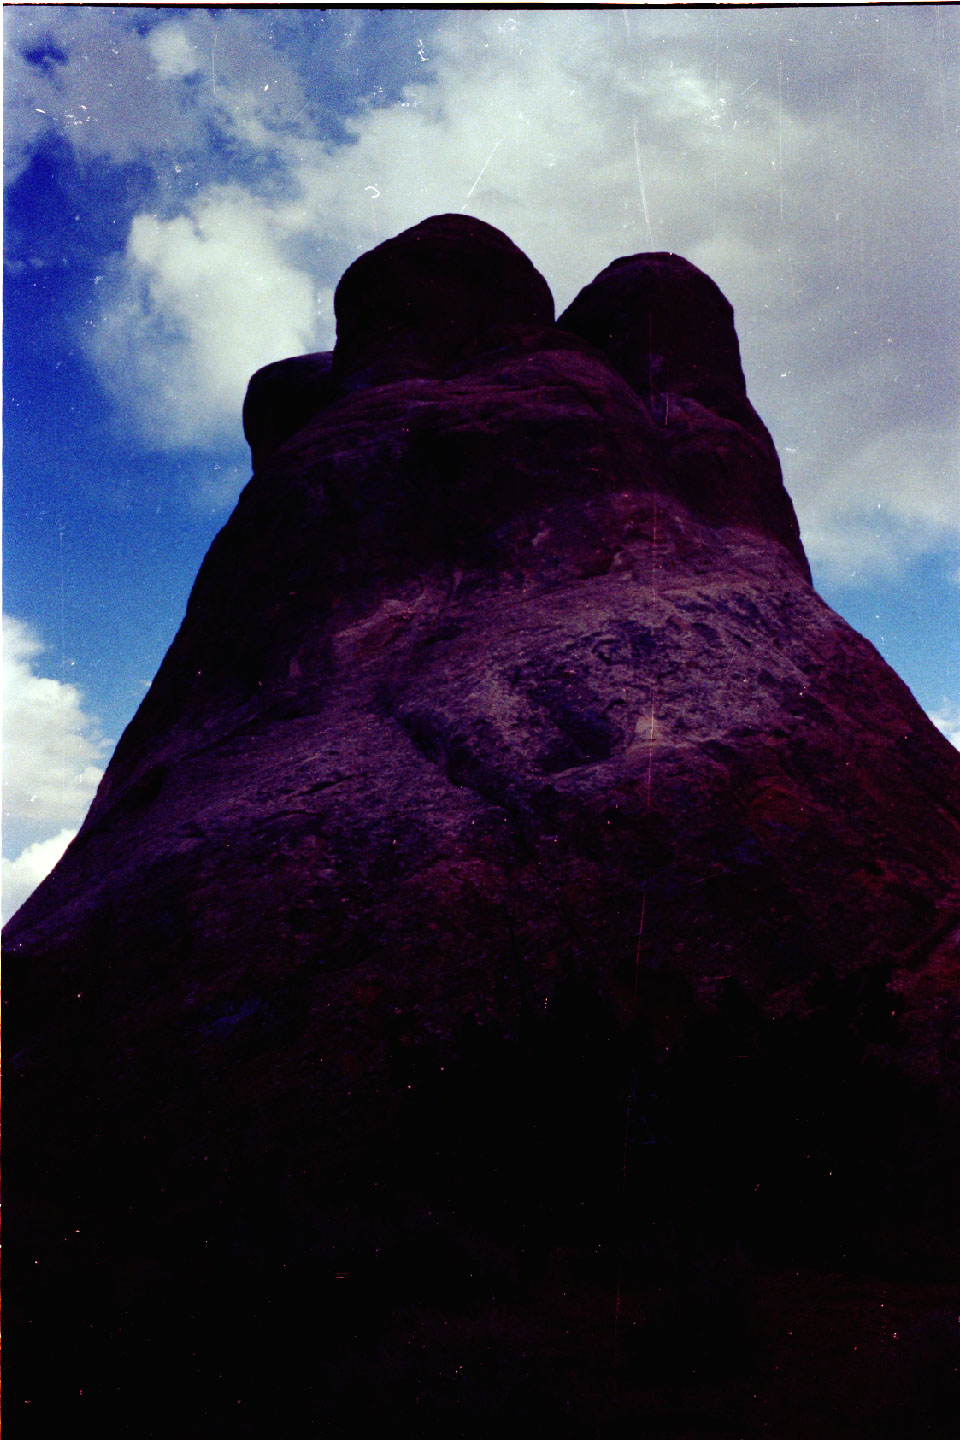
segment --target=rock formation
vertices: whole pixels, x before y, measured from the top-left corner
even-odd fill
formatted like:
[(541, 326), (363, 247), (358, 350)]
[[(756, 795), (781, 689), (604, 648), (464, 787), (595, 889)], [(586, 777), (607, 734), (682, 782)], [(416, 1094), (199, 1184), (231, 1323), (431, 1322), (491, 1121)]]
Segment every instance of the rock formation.
[[(559, 1434), (672, 1433), (758, 1434), (747, 1397), (760, 1389), (778, 1435), (852, 1434), (867, 1391), (882, 1435), (918, 1385), (890, 1373), (881, 1333), (858, 1331), (858, 1303), (833, 1293), (835, 1338), (860, 1332), (866, 1359), (795, 1363), (765, 1339), (794, 1306), (799, 1334), (814, 1305), (798, 1277), (854, 1266), (949, 1264), (950, 1154), (959, 1056), (956, 950), (960, 924), (960, 760), (885, 662), (815, 595), (772, 440), (747, 399), (731, 308), (708, 277), (673, 254), (616, 260), (555, 320), (547, 284), (506, 236), (470, 218), (445, 215), (387, 241), (349, 267), (336, 293), (337, 349), (271, 365), (252, 378), (243, 416), (255, 473), (201, 567), (182, 627), (114, 756), (80, 836), (6, 930), (15, 1258), (8, 1304), (21, 1312), (22, 1391), (37, 1426), (88, 1411), (109, 1435), (196, 1434), (333, 1433), (387, 1419), (419, 1435), (487, 1435), (492, 1425), (546, 1424)], [(904, 1332), (940, 1312), (917, 1280)], [(64, 1368), (56, 1393), (41, 1378), (52, 1352)]]

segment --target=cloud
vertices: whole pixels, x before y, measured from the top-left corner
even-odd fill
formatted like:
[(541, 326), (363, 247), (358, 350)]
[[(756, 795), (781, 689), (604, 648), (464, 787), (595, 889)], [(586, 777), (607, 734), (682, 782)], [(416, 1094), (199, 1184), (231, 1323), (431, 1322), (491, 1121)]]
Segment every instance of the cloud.
[(200, 53), (197, 45), (191, 42), (179, 24), (171, 23), (157, 28), (151, 31), (148, 37), (147, 45), (159, 75), (164, 78), (174, 78), (181, 79), (196, 74), (201, 67)]
[(66, 827), (49, 839), (31, 844), (14, 860), (2, 859), (2, 916), (0, 922), (5, 924), (61, 859), (67, 847), (77, 833), (76, 829)]
[(271, 361), (315, 348), (320, 316), (331, 308), (331, 298), (285, 252), (285, 230), (274, 211), (234, 185), (208, 189), (189, 215), (166, 220), (145, 213), (135, 216), (114, 293), (93, 334), (89, 349), (107, 386), (135, 420), (142, 435), (159, 448), (212, 444), (239, 430), (239, 418), (246, 384), (254, 370)]
[(830, 457), (811, 423), (807, 432), (807, 450), (796, 469), (802, 478), (797, 499), (807, 551), (813, 561), (838, 578), (847, 578), (853, 569), (895, 577), (917, 556), (958, 545), (960, 534), (960, 418), (951, 425), (916, 425), (881, 431)]
[(116, 164), (143, 162), (162, 169), (186, 166), (201, 155), (209, 165), (211, 144), (242, 140), (247, 128), (262, 132), (285, 121), (306, 99), (294, 65), (272, 44), (271, 26), (249, 22), (242, 12), (178, 11), (171, 17), (156, 9), (102, 9), (84, 6), (13, 6), (4, 16), (5, 47), (4, 94), (5, 185), (17, 180), (40, 143), (56, 135), (82, 159), (105, 158)]
[[(603, 17), (543, 14), (533, 17), (457, 16), (433, 35), (424, 78), (405, 86), (393, 104), (368, 104), (344, 119), (345, 144), (287, 130), (255, 107), (236, 128), (287, 180), (275, 194), (258, 193), (249, 183), (204, 188), (171, 222), (152, 212), (135, 216), (123, 260), (99, 327), (93, 353), (114, 391), (157, 443), (182, 444), (192, 433), (204, 439), (235, 425), (237, 397), (254, 364), (331, 342), (329, 291), (343, 269), (361, 251), (432, 212), (467, 211), (504, 228), (544, 271), (562, 308), (611, 256), (661, 243), (685, 251), (708, 242), (717, 212), (690, 205), (690, 194), (715, 193), (726, 104), (693, 56), (663, 48), (678, 32), (674, 21), (649, 18), (646, 55), (638, 33), (635, 57), (624, 53), (624, 28)], [(776, 186), (767, 172), (769, 98), (760, 91), (744, 105), (759, 124), (754, 135), (743, 131), (736, 210), (745, 189), (762, 222), (776, 214)], [(268, 315), (240, 282), (253, 228)], [(216, 322), (245, 339), (241, 347), (226, 344), (211, 366), (209, 329)], [(308, 306), (301, 291), (307, 273), (316, 277), (317, 301)], [(151, 32), (154, 45), (174, 45), (170, 29)], [(191, 284), (198, 270), (210, 283)], [(257, 337), (263, 350), (250, 356)]]
[(108, 745), (99, 734), (95, 720), (85, 712), (80, 691), (75, 686), (37, 673), (42, 644), (33, 629), (19, 620), (3, 616), (3, 790), (4, 846), (18, 858), (4, 861), (4, 886), (11, 884), (20, 904), (30, 889), (24, 889), (32, 875), (39, 884), (40, 868), (49, 860), (51, 868), (59, 856), (53, 853), (66, 834), (70, 839), (87, 811), (103, 773), (101, 766)]
[(928, 716), (934, 724), (954, 746), (960, 749), (960, 704), (951, 703), (945, 699), (940, 707)]
[[(15, 112), (29, 131), (24, 99), (43, 97), (76, 152), (147, 157), (160, 177), (193, 154), (205, 157), (193, 190), (165, 191), (133, 218), (123, 255), (105, 285), (91, 354), (129, 422), (158, 445), (212, 444), (237, 431), (239, 402), (250, 371), (273, 358), (331, 344), (330, 292), (356, 254), (430, 213), (464, 210), (503, 228), (545, 273), (560, 308), (612, 257), (643, 249), (673, 249), (709, 270), (735, 305), (750, 393), (775, 436), (812, 559), (827, 570), (884, 570), (959, 537), (956, 463), (950, 458), (960, 369), (952, 339), (960, 312), (960, 288), (951, 260), (960, 239), (955, 190), (960, 18), (949, 9), (855, 7), (847, 11), (449, 11), (357, 18), (365, 33), (321, 31), (314, 11), (278, 22), (263, 12), (182, 12), (149, 21), (82, 7), (75, 17), (58, 12), (55, 46), (69, 61), (15, 65)], [(89, 86), (97, 44), (110, 62), (111, 89), (94, 120), (68, 122)], [(365, 95), (342, 101), (361, 54), (376, 56)], [(367, 41), (386, 23), (412, 70)]]

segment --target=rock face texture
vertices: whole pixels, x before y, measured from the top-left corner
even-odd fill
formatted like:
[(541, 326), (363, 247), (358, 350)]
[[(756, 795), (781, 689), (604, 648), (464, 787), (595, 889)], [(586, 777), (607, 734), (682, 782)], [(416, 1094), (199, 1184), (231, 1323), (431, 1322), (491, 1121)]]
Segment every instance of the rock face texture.
[[(9, 1306), (27, 1317), (10, 1348), (23, 1380), (25, 1427), (90, 1413), (108, 1435), (203, 1434), (329, 1433), (390, 1419), (420, 1435), (489, 1435), (491, 1425), (547, 1424), (560, 1434), (759, 1434), (755, 1393), (773, 1434), (890, 1434), (918, 1404), (935, 1435), (956, 1373), (943, 1286), (960, 1273), (950, 1225), (960, 1027), (960, 760), (879, 655), (815, 595), (772, 441), (747, 399), (730, 305), (706, 276), (676, 255), (636, 255), (608, 266), (556, 323), (546, 282), (508, 239), (480, 221), (435, 217), (358, 259), (338, 287), (336, 351), (271, 365), (253, 377), (243, 413), (255, 474), (201, 568), (182, 627), (114, 757), (80, 836), (6, 930), (14, 1243)], [(892, 1364), (874, 1304), (881, 1281), (910, 1344), (922, 1377)], [(832, 1306), (831, 1350), (786, 1351), (824, 1303)], [(941, 1331), (942, 1374), (923, 1371), (927, 1332)], [(42, 1378), (52, 1352), (63, 1372), (55, 1392)]]

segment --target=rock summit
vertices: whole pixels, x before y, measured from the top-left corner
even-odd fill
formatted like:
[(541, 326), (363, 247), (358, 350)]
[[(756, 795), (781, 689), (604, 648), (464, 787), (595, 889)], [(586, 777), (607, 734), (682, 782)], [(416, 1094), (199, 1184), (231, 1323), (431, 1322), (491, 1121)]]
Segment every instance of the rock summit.
[[(960, 1039), (960, 759), (878, 654), (816, 595), (771, 436), (748, 401), (731, 307), (709, 277), (675, 254), (632, 255), (610, 264), (556, 321), (547, 283), (504, 234), (467, 216), (439, 216), (380, 245), (349, 267), (336, 293), (336, 350), (271, 364), (252, 378), (243, 414), (255, 473), (202, 565), (179, 634), (117, 749), (80, 835), (6, 929), (13, 1232), (11, 1302), (24, 1318), (15, 1344), (33, 1425), (94, 1414), (104, 1435), (185, 1434), (344, 1433), (344, 1425), (396, 1421), (420, 1435), (472, 1435), (541, 1422), (561, 1434), (704, 1433), (721, 1412), (746, 1434), (758, 1385), (778, 1435), (854, 1434), (861, 1400), (890, 1435), (911, 1376), (889, 1377), (880, 1336), (785, 1370), (786, 1314), (813, 1328), (814, 1292), (848, 1263), (856, 1273), (833, 1311), (837, 1345), (893, 1250), (911, 1275), (944, 1255)], [(938, 1303), (917, 1280), (902, 1324), (937, 1326)], [(168, 1418), (144, 1426), (145, 1395)], [(40, 1383), (55, 1354), (59, 1386)]]

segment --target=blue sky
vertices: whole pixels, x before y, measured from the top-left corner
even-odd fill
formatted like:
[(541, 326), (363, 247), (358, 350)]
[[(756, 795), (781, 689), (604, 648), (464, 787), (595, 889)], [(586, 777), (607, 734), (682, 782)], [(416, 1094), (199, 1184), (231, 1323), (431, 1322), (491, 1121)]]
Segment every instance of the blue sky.
[(960, 744), (960, 274), (960, 85), (960, 12), (948, 6), (719, 10), (489, 11), (197, 9), (23, 5), (5, 7), (5, 182), (4, 395), (5, 915), (23, 900), (77, 829), (102, 769), (176, 632), (198, 564), (250, 474), (239, 414), (248, 375), (269, 360), (333, 345), (332, 288), (361, 251), (431, 213), (465, 210), (505, 229), (547, 277), (560, 310), (613, 257), (647, 249), (677, 250), (709, 272), (734, 304), (750, 395), (776, 439), (820, 593), (878, 647), (945, 731)]

